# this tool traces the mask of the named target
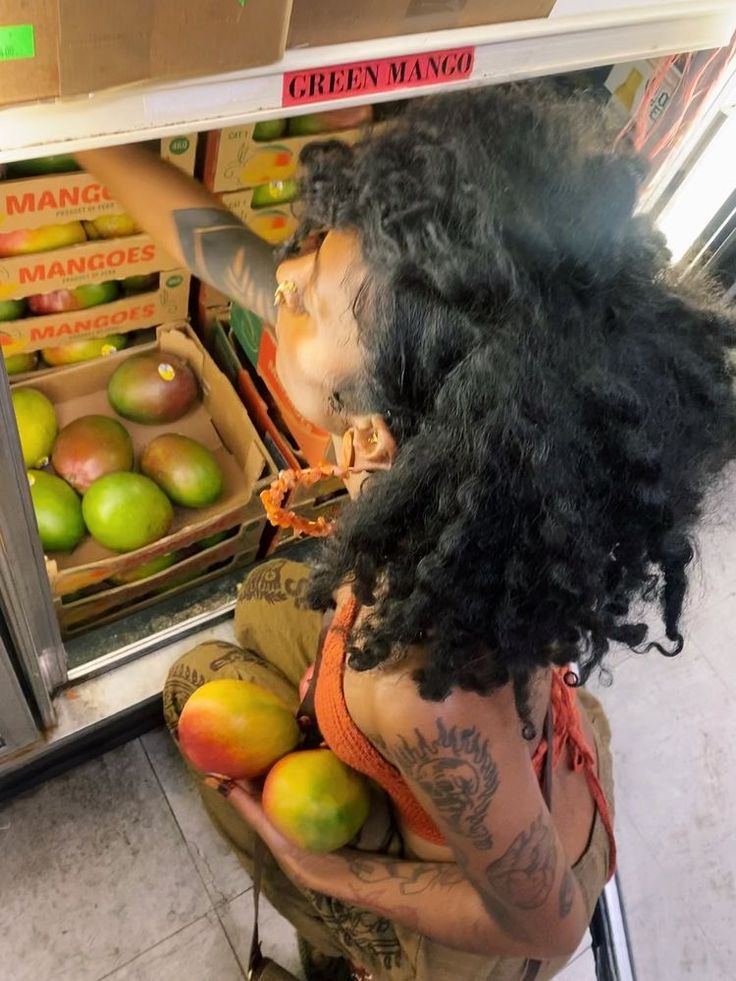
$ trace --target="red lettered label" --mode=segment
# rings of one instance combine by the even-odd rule
[[[475,47],[463,47],[317,68],[285,73],[283,77],[282,106],[286,107],[335,100],[359,94],[371,95],[379,93],[430,85],[450,83],[470,78],[473,71]]]

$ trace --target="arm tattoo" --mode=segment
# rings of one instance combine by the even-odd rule
[[[386,883],[393,880],[400,882],[399,891],[403,896],[417,895],[434,888],[450,887],[465,881],[462,873],[457,865],[450,863],[423,863],[388,861],[377,861],[361,857],[349,861],[350,871],[362,882],[371,884]]]
[[[483,739],[475,727],[461,728],[454,726],[448,729],[441,719],[437,719],[437,739],[430,740],[415,729],[416,741],[410,743],[403,737],[398,745],[392,747],[391,751],[396,764],[407,773],[431,799],[444,821],[453,833],[467,837],[479,851],[492,849],[492,837],[485,824],[488,810],[499,784],[497,767],[490,754],[488,740]]]
[[[173,218],[186,263],[197,276],[271,322],[274,316],[273,295],[275,284],[275,272],[272,250],[244,226],[236,216],[225,208],[190,208],[173,211]]]
[[[575,878],[572,872],[568,867],[563,876],[559,893],[559,914],[561,919],[566,918],[572,909],[574,894]]]
[[[554,884],[557,859],[557,850],[553,831],[542,810],[526,831],[520,832],[503,855],[486,868],[486,878],[494,893],[508,907],[525,910],[540,908],[546,901]]]

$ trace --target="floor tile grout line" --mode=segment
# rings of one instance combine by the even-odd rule
[[[237,950],[223,921],[220,911],[230,904],[234,900],[230,900],[219,905],[213,910],[218,920],[220,927],[244,977],[246,977],[248,965],[242,962]],[[245,895],[243,893],[238,895]]]
[[[214,910],[216,905],[213,901],[204,879],[200,871],[191,848],[172,806],[168,796],[145,745],[139,736],[138,740],[142,748],[147,761],[149,765],[166,804],[186,849],[188,856],[196,874],[199,879],[210,907],[208,912]]]
[[[249,881],[250,885],[240,891],[234,896],[228,898],[225,894],[221,893],[222,899],[214,900],[200,871],[196,860],[197,856],[209,869],[209,863],[200,851],[196,849],[196,857],[193,849],[197,846],[191,846],[172,806],[165,788],[159,776],[155,765],[148,752],[141,738],[141,745],[162,792],[192,861],[205,889],[213,910],[219,906],[224,905],[252,889],[252,880],[244,868],[243,875]],[[209,815],[206,820],[210,820]]]
[[[170,934],[162,938],[155,943],[141,951],[129,960],[117,966],[112,970],[97,978],[96,981],[105,981],[116,974],[116,973],[133,964],[142,957],[154,950],[162,944],[174,938],[184,931],[194,926],[202,920],[207,919],[215,912],[212,908],[190,922],[174,931]]]

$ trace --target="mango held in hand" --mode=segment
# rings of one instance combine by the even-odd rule
[[[160,436],[147,445],[141,457],[140,464],[141,472],[156,482],[175,503],[185,507],[200,508],[212,505],[220,498],[224,489],[224,479],[221,469],[210,451],[195,440],[180,434],[168,433]]]
[[[188,698],[180,717],[178,727],[179,746],[187,758],[198,770],[222,774],[233,779],[252,779],[265,773],[274,762],[292,750],[299,743],[300,733],[295,717],[283,701],[264,687],[245,680],[222,679],[205,683]]]
[[[176,421],[190,409],[198,397],[198,383],[189,365],[178,357],[160,352],[151,352],[133,356],[125,360],[112,375],[108,384],[108,398],[115,411],[125,418],[139,423],[152,425]]]
[[[345,764],[330,749],[316,749],[291,753],[273,766],[266,779],[262,797],[264,811],[275,826],[293,843],[307,850],[317,852],[329,852],[344,846],[356,835],[369,815],[370,798],[367,784],[363,777]]]

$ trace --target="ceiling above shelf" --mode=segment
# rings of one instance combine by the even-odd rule
[[[582,5],[574,0],[560,0],[550,18],[288,51],[281,61],[258,69],[175,82],[153,83],[98,93],[83,98],[0,109],[0,162],[234,125],[282,114],[293,114],[426,94],[455,87],[465,87],[558,73],[612,63],[726,45],[736,28],[736,4],[731,0],[689,3],[652,2],[598,13],[565,13]]]

